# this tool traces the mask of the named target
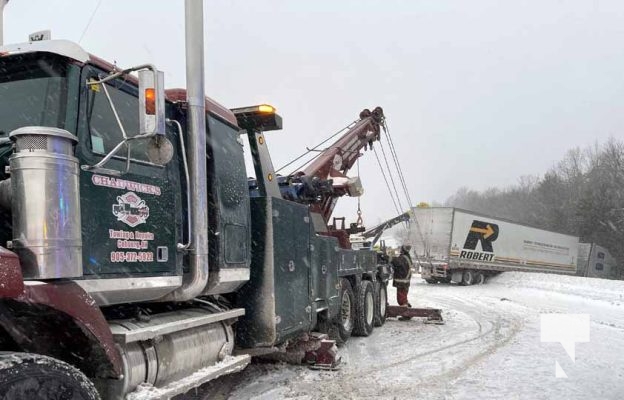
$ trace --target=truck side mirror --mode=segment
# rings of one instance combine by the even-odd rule
[[[145,135],[153,135],[149,140],[147,147],[147,155],[150,161],[159,165],[165,165],[173,158],[173,147],[169,140],[165,137],[166,131],[165,125],[166,121],[165,108],[164,72],[155,70],[141,70],[139,73],[139,122],[140,134]]]
[[[139,122],[140,134],[148,134],[165,135],[165,105],[164,74],[162,71],[152,70],[142,70],[138,72],[139,78]]]

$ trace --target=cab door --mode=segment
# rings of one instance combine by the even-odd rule
[[[132,275],[176,275],[177,260],[176,247],[180,230],[180,184],[177,178],[177,164],[173,161],[163,167],[150,162],[147,156],[147,140],[138,140],[131,143],[129,153],[125,146],[99,170],[90,170],[85,166],[93,166],[123,140],[122,125],[128,137],[139,134],[138,106],[138,90],[135,83],[123,78],[105,83],[110,100],[101,85],[86,85],[89,80],[102,78],[106,73],[92,66],[87,66],[83,69],[79,119],[79,144],[76,152],[81,164],[80,181],[83,242],[83,262],[85,275],[125,276]],[[168,132],[169,139],[174,143],[178,142]]]

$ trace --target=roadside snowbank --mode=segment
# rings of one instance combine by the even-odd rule
[[[541,273],[511,272],[506,272],[490,279],[486,284],[493,285],[499,285],[511,288],[523,287],[561,293],[571,295],[578,296],[589,299],[605,301],[618,306],[624,304],[624,281],[613,280]]]

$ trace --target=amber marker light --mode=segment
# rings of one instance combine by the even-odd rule
[[[239,126],[240,127],[247,130],[264,131],[277,130],[282,129],[282,119],[276,112],[276,108],[267,104],[261,104],[252,106],[231,109],[236,118]]]
[[[152,88],[148,88],[146,89],[145,90],[145,110],[146,114],[151,115],[155,115],[155,108],[156,110],[155,101],[155,90]]]
[[[258,110],[259,112],[268,113],[275,113],[276,111],[276,110],[273,106],[265,104],[263,104],[258,106]]]

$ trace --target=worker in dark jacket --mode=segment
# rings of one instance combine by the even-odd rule
[[[411,246],[402,245],[401,247],[399,256],[393,258],[391,262],[394,270],[393,281],[393,286],[397,288],[397,301],[400,307],[401,306],[411,307],[407,298],[410,284],[412,261],[409,252],[411,250]]]

